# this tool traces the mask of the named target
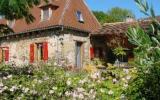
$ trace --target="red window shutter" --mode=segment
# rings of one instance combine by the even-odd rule
[[[34,44],[30,44],[30,63],[33,63],[34,61]]]
[[[5,51],[5,61],[9,61],[9,48],[7,47]]]
[[[92,47],[90,47],[90,58],[93,59],[94,57],[94,48]]]
[[[46,61],[48,60],[48,42],[44,42],[43,45],[43,60]]]

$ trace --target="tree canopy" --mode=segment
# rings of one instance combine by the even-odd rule
[[[42,0],[0,0],[0,15],[5,17],[5,18],[9,20],[20,19],[24,18],[28,24],[29,23],[31,22],[35,19],[34,16],[31,14],[30,9],[31,7],[32,9],[35,5],[39,5],[41,1]],[[45,0],[46,2],[48,1],[46,0]]]
[[[93,11],[94,14],[101,24],[106,23],[116,22],[120,22],[124,21],[127,17],[134,18],[135,18],[135,16],[131,10],[130,12],[130,10],[117,7],[113,8],[107,11],[106,13],[101,11]]]

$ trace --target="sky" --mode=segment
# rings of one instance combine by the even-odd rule
[[[106,12],[112,8],[114,7],[118,7],[125,8],[130,10],[135,14],[136,18],[143,18],[147,16],[143,16],[145,15],[141,13],[138,8],[134,1],[135,0],[86,0],[87,5],[88,5],[91,10],[102,11]],[[156,15],[160,15],[160,0],[147,0],[149,3],[149,5],[153,5],[154,9],[156,13]]]

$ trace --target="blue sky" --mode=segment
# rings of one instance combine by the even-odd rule
[[[135,0],[86,0],[87,4],[90,8],[92,10],[104,11],[105,12],[110,9],[114,7],[118,7],[130,9],[136,16],[136,18],[141,18],[145,17],[139,10],[134,1]],[[157,15],[160,15],[160,0],[146,0],[150,3],[149,4],[154,6],[155,11]]]

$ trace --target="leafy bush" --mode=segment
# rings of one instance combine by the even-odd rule
[[[151,16],[152,22],[152,24],[150,28],[152,31],[148,30],[150,32],[145,32],[144,30],[139,27],[135,28],[130,28],[127,34],[128,37],[130,42],[138,47],[134,50],[135,56],[135,65],[137,68],[138,73],[137,74],[135,78],[130,82],[130,85],[127,92],[128,98],[132,100],[137,100],[141,99],[146,100],[160,100],[160,80],[159,82],[160,74],[160,32],[160,24],[156,18],[152,7],[150,8],[148,4],[145,0],[135,0],[137,4],[140,8],[141,12],[148,16]]]

